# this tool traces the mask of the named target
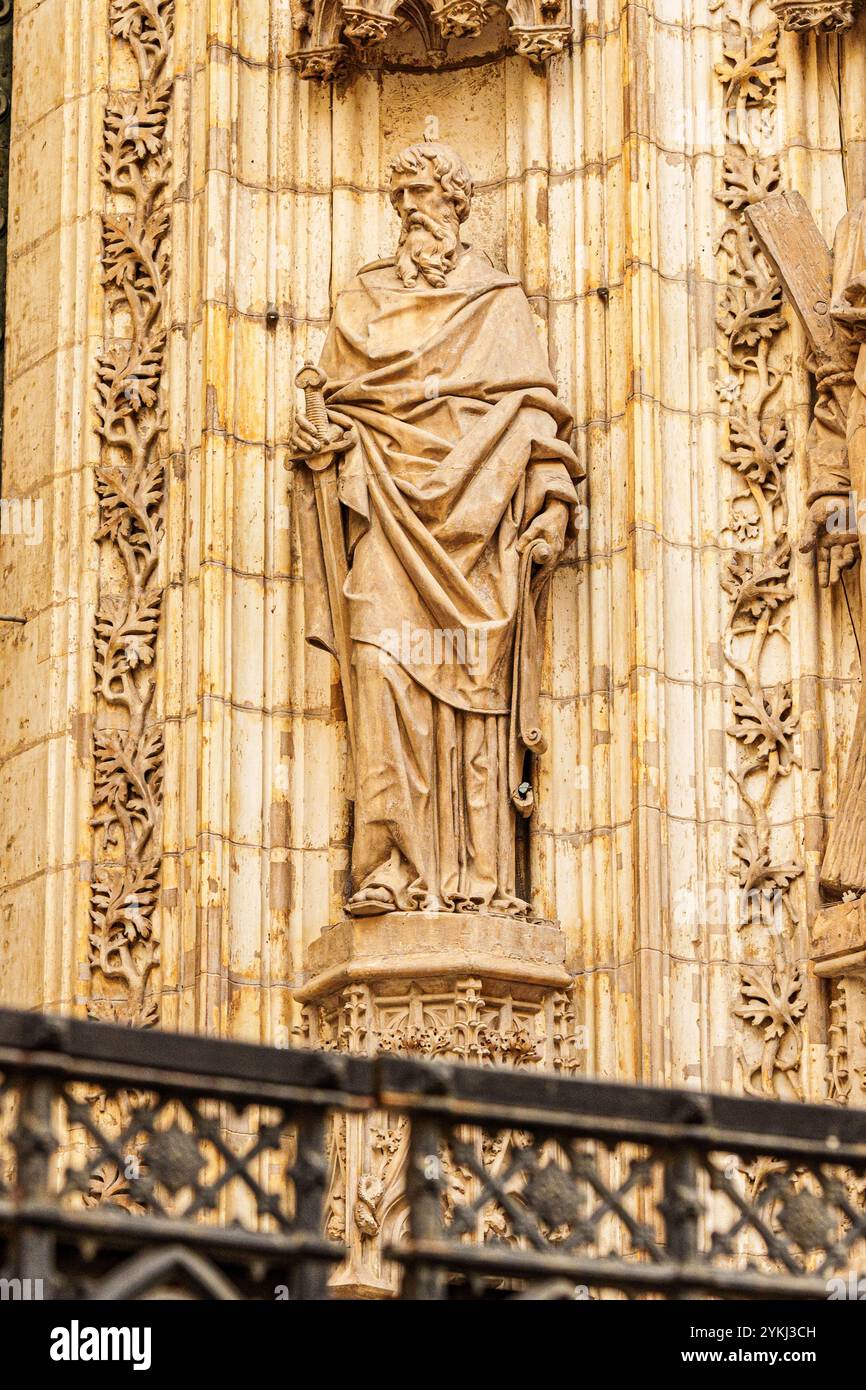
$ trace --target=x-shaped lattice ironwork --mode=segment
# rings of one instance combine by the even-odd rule
[[[279,1191],[268,1192],[252,1172],[254,1163],[262,1156],[282,1152],[286,1141],[295,1135],[296,1121],[290,1112],[277,1106],[277,1120],[260,1124],[248,1147],[236,1154],[226,1142],[221,1122],[202,1113],[200,1102],[170,1093],[153,1093],[150,1102],[133,1108],[116,1139],[111,1137],[95,1122],[92,1107],[65,1090],[69,1122],[80,1125],[98,1150],[82,1167],[68,1166],[65,1178],[65,1192],[87,1190],[95,1174],[104,1164],[112,1163],[123,1171],[142,1136],[148,1141],[139,1156],[142,1164],[154,1171],[129,1180],[130,1195],[152,1215],[184,1220],[218,1208],[220,1196],[236,1178],[252,1193],[258,1215],[271,1217],[282,1231],[294,1230],[294,1219],[286,1212],[286,1194],[290,1192],[295,1169],[285,1168]],[[160,1185],[174,1194],[184,1188],[191,1188],[191,1198],[181,1210],[172,1210],[159,1199]],[[219,1170],[209,1182],[199,1176],[208,1163],[207,1144],[218,1158]],[[157,1122],[171,1111],[171,1126],[160,1129]],[[191,1130],[182,1129],[178,1122],[185,1117],[191,1124]],[[123,1103],[123,1092],[113,1092],[109,1098]],[[199,1160],[197,1166],[190,1147],[197,1149]],[[184,1152],[182,1137],[190,1142]],[[165,1141],[170,1136],[174,1153]]]
[[[629,1234],[632,1252],[644,1252],[653,1261],[663,1263],[666,1254],[651,1228],[631,1211],[626,1202],[632,1192],[650,1190],[659,1165],[655,1155],[628,1156],[625,1177],[617,1186],[607,1182],[601,1174],[592,1151],[573,1142],[565,1145],[553,1134],[535,1133],[528,1144],[511,1144],[509,1159],[500,1171],[493,1171],[479,1156],[479,1141],[460,1137],[452,1132],[448,1144],[455,1165],[476,1179],[479,1191],[468,1201],[454,1203],[451,1224],[452,1233],[459,1236],[474,1230],[485,1209],[493,1202],[507,1215],[514,1236],[543,1254],[554,1248],[564,1254],[590,1245],[596,1240],[604,1217],[613,1216]],[[592,1193],[598,1199],[591,1212],[583,1210]],[[443,1196],[447,1196],[447,1179],[442,1180]]]

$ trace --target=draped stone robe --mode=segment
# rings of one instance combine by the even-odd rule
[[[522,286],[475,251],[465,247],[443,288],[405,286],[389,260],[366,266],[339,297],[322,357],[329,416],[354,431],[357,441],[339,464],[339,497],[344,510],[349,570],[344,588],[351,634],[356,756],[352,889],[387,889],[397,909],[526,913],[515,891],[515,806],[529,810],[525,794],[517,791],[525,749],[542,747],[537,722],[539,636],[547,584],[516,546],[521,533],[554,497],[575,510],[579,467],[569,442],[573,422],[560,401]],[[308,639],[334,650],[326,600],[308,540],[305,550]]]
[[[866,200],[842,219],[835,238],[832,315],[848,344],[840,365],[818,375],[818,396],[808,444],[810,471],[809,504],[825,495],[851,494],[858,512],[866,505],[866,307],[860,306],[857,279],[866,275]],[[831,828],[821,872],[822,884],[833,893],[866,890],[866,686],[862,686],[852,745],[835,819]],[[866,565],[861,558],[859,577],[862,614],[866,615]],[[866,632],[857,633],[861,652],[866,651]],[[861,528],[861,550],[865,542]]]

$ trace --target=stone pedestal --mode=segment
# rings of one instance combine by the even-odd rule
[[[307,1046],[372,1055],[387,1052],[488,1065],[528,1066],[570,1073],[578,1069],[581,1050],[580,1030],[575,1027],[563,935],[554,924],[476,914],[394,913],[358,921],[344,920],[325,930],[307,951],[307,980],[297,994],[303,1006],[303,1040]],[[335,1122],[330,1151],[331,1172],[327,1224],[328,1235],[347,1244],[350,1256],[334,1278],[334,1291],[349,1297],[389,1297],[396,1289],[395,1273],[381,1252],[398,1239],[405,1223],[404,1179],[408,1138],[403,1117],[384,1114],[339,1117]]]
[[[816,975],[831,980],[831,989],[828,1057],[830,1098],[841,1104],[866,1105],[866,896],[833,904],[817,914],[812,929],[813,967]]]

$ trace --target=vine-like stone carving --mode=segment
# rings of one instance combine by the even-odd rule
[[[138,69],[138,90],[109,95],[105,113],[101,176],[109,195],[109,209],[103,217],[102,267],[111,331],[97,368],[97,411],[102,450],[95,476],[100,506],[99,541],[107,553],[95,628],[96,725],[93,825],[97,834],[91,905],[90,966],[103,991],[89,1006],[89,1016],[144,1027],[157,1022],[157,1005],[147,998],[148,983],[159,958],[154,915],[160,880],[163,732],[153,716],[157,643],[163,594],[157,571],[163,530],[164,466],[159,444],[165,427],[163,379],[166,345],[165,311],[170,220],[166,126],[173,97],[169,63],[175,0],[110,0],[111,34],[128,45]]]
[[[774,852],[771,817],[778,788],[797,763],[794,740],[799,725],[789,680],[766,684],[767,651],[772,640],[789,646],[788,609],[793,596],[790,581],[792,555],[785,473],[793,451],[788,424],[777,402],[785,374],[779,365],[778,340],[787,328],[781,284],[755,239],[743,214],[781,186],[779,158],[761,153],[761,140],[772,127],[779,79],[784,75],[778,60],[778,26],[754,33],[738,5],[725,8],[726,44],[717,75],[724,84],[729,136],[718,198],[728,210],[717,247],[727,258],[727,281],[718,314],[726,366],[716,388],[728,408],[729,444],[722,461],[737,472],[740,485],[729,502],[728,528],[735,542],[721,582],[732,603],[724,640],[725,660],[736,679],[731,691],[729,732],[740,748],[737,766],[732,772],[746,820],[735,841],[733,871],[739,887],[740,928],[758,928],[756,952],[770,958],[752,962],[741,971],[742,1004],[734,1011],[749,1027],[739,1050],[746,1091],[757,1095],[800,1094],[801,1019],[805,1009],[804,981],[793,956],[793,933],[798,921],[790,886],[803,872],[800,864],[779,859]]]

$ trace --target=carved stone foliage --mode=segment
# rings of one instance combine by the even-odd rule
[[[724,642],[725,661],[732,674],[729,732],[740,750],[733,776],[745,822],[735,841],[732,868],[740,890],[740,930],[747,932],[749,965],[741,971],[742,1004],[734,1011],[748,1026],[739,1051],[746,1090],[755,1095],[800,1095],[801,1019],[805,1009],[804,981],[793,956],[793,934],[798,920],[790,888],[803,867],[776,854],[772,830],[773,814],[781,785],[798,761],[794,743],[799,723],[789,679],[779,679],[779,665],[788,666],[789,624],[792,552],[785,478],[793,444],[779,398],[785,374],[777,345],[786,328],[781,285],[745,219],[746,210],[780,188],[781,174],[778,157],[761,153],[762,134],[772,129],[780,77],[777,25],[756,34],[742,20],[739,5],[725,8],[726,50],[716,73],[724,84],[729,136],[718,198],[728,211],[717,245],[726,262],[726,281],[718,316],[724,364],[716,389],[727,410],[728,446],[721,459],[737,474],[738,485],[728,505],[728,530],[734,544],[721,581],[731,601]],[[775,664],[773,679],[766,674],[772,658]]]
[[[79,1182],[83,1204],[90,1209],[104,1207],[139,1214],[146,1210],[146,1204],[137,1186],[142,1171],[143,1137],[138,1133],[133,1141],[128,1138],[121,1150],[106,1154],[100,1147],[95,1135],[108,1135],[114,1143],[127,1132],[134,1113],[148,1101],[145,1094],[138,1091],[119,1091],[110,1095],[96,1087],[91,1087],[77,1101],[88,1112],[89,1124],[81,1130],[84,1140],[83,1147],[89,1177]]]
[[[289,57],[302,78],[328,81],[346,72],[351,59],[375,65],[384,42],[394,33],[412,28],[422,37],[427,62],[437,68],[447,60],[449,40],[479,35],[497,10],[506,12],[509,36],[517,53],[540,65],[566,50],[572,38],[570,0],[434,0],[429,5],[422,0],[370,0],[362,6],[342,0],[296,0],[292,21],[298,45]]]
[[[778,18],[782,28],[789,31],[802,32],[813,30],[820,32],[840,32],[851,28],[854,23],[859,5],[859,0],[768,0],[769,6]]]
[[[166,424],[163,383],[166,345],[165,315],[170,211],[166,196],[170,171],[165,132],[173,95],[169,64],[175,0],[110,0],[111,34],[129,46],[139,74],[137,90],[110,94],[105,111],[101,177],[108,193],[108,210],[103,217],[102,268],[111,333],[97,368],[97,413],[102,452],[94,477],[101,507],[97,540],[103,548],[103,579],[95,627],[94,661],[97,702],[93,825],[97,834],[91,905],[90,965],[99,994],[89,1006],[90,1017],[148,1027],[157,1021],[157,1007],[145,997],[158,956],[154,914],[160,878],[163,733],[153,718],[158,633],[163,595],[157,573],[163,531],[164,465],[158,445]]]

